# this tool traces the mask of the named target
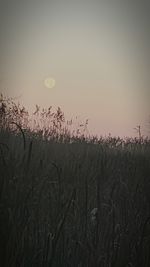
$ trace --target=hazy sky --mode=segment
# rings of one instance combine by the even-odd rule
[[[30,110],[36,103],[46,107],[51,105],[55,108],[59,105],[68,117],[79,116],[84,119],[89,118],[89,129],[91,133],[106,134],[110,132],[114,135],[135,135],[133,128],[138,124],[146,125],[150,114],[149,104],[150,100],[150,92],[149,88],[150,80],[150,10],[149,1],[127,0],[120,1],[94,0],[89,1],[85,0],[46,0],[36,1],[28,0],[0,0],[0,35],[1,39],[0,46],[0,90],[8,95],[14,96],[23,95],[20,99]],[[53,77],[56,81],[55,87],[51,89],[45,88],[44,81],[48,77]],[[146,129],[143,128],[143,133],[147,134]]]

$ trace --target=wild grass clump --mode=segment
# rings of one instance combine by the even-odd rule
[[[0,220],[1,224],[0,231],[0,266],[7,267],[56,267],[60,266],[77,267],[114,267],[141,266],[146,267],[150,266],[149,248],[150,244],[150,145],[149,139],[130,139],[124,140],[108,136],[108,138],[87,137],[82,134],[78,135],[61,134],[58,130],[63,128],[57,127],[57,133],[48,138],[36,129],[35,132],[25,124],[25,118],[21,119],[19,115],[15,117],[9,113],[10,107],[6,105],[5,112],[1,113],[0,150]]]

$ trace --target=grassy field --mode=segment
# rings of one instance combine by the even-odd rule
[[[34,266],[38,267],[65,266],[79,267],[86,266],[92,267],[103,266],[119,267],[132,266],[150,266],[150,166],[150,141],[136,142],[131,141],[119,146],[103,141],[96,143],[82,141],[69,144],[43,140],[39,137],[25,136],[25,145],[21,134],[13,134],[6,130],[0,130],[0,168],[1,172],[0,179],[0,219],[1,223],[0,232],[0,265],[4,267],[27,267]]]
[[[10,100],[6,101],[1,95],[0,108],[0,121],[1,125],[0,134],[0,266],[5,267],[113,267],[150,267],[150,140],[141,138],[122,140],[118,138],[107,137],[98,139],[97,137],[85,138],[83,134],[86,130],[87,122],[71,136],[69,127],[70,123],[62,127],[65,120],[63,114],[59,108],[56,113],[51,113],[51,108],[40,113],[37,105],[34,115],[38,117],[38,122],[33,118],[35,132],[27,127],[32,125],[27,111]],[[43,123],[48,119],[47,124],[38,124]]]

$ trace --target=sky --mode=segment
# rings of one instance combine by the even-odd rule
[[[0,0],[0,34],[1,38],[0,47],[0,91],[6,95],[15,97],[20,96],[19,101],[31,111],[36,103],[43,107],[47,107],[52,105],[55,110],[59,105],[68,119],[77,116],[81,120],[89,119],[89,130],[91,134],[106,135],[134,136],[137,134],[133,128],[140,124],[144,135],[148,135],[147,123],[150,117],[150,110],[149,106],[150,98],[150,92],[149,88],[150,82],[150,9],[149,1],[128,0],[124,1],[106,0],[48,0],[44,0],[40,1],[36,0]],[[45,84],[45,79],[52,77],[55,82],[53,88],[47,88]]]

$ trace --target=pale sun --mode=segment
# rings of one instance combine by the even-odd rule
[[[50,77],[49,77],[45,79],[44,82],[45,87],[50,88],[51,89],[55,87],[56,82],[54,78]]]

